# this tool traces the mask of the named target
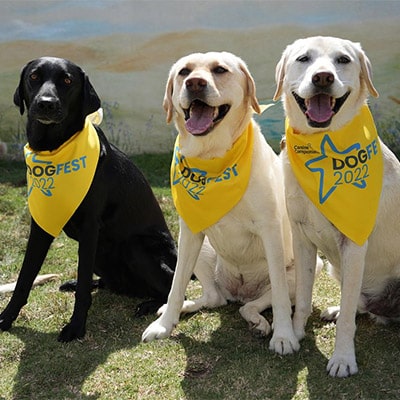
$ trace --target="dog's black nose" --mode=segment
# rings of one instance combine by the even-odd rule
[[[333,84],[334,80],[334,76],[332,73],[328,72],[321,72],[314,74],[312,78],[312,82],[315,86],[320,87],[328,87]]]
[[[186,86],[189,91],[194,92],[199,92],[203,90],[207,85],[207,81],[201,78],[191,78],[186,81]]]
[[[49,111],[53,111],[57,110],[60,104],[59,100],[57,98],[49,96],[42,96],[37,102],[37,107],[39,110],[44,112]]]

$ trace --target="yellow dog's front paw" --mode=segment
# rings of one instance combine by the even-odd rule
[[[327,367],[327,371],[330,376],[343,378],[358,373],[358,367],[356,362],[355,355],[351,355],[347,354],[345,355],[336,355],[334,354],[328,363]]]
[[[145,342],[149,342],[158,339],[163,339],[169,337],[175,325],[171,323],[167,323],[160,321],[161,317],[155,321],[149,325],[142,335],[142,341]]]

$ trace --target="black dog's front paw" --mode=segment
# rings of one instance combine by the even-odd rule
[[[140,303],[137,307],[135,313],[135,317],[139,317],[144,316],[150,314],[155,314],[158,310],[166,301],[162,300],[150,300]]]
[[[11,327],[14,320],[15,319],[11,317],[4,312],[1,314],[0,315],[0,330],[4,331],[8,331]]]
[[[60,284],[59,290],[63,292],[75,292],[77,287],[77,280],[73,279],[65,282],[61,285]]]
[[[57,340],[60,342],[64,342],[64,343],[72,341],[72,340],[81,339],[84,337],[86,332],[85,325],[78,325],[71,322],[65,326],[64,327],[61,331],[59,335]]]
[[[76,292],[77,288],[77,280],[73,279],[65,282],[61,285],[60,284],[59,290],[63,292]],[[92,283],[91,289],[93,290],[98,289],[102,289],[105,287],[103,281],[100,279],[96,279],[98,280],[93,280]]]

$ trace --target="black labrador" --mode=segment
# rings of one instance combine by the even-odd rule
[[[119,294],[137,297],[148,297],[153,300],[143,303],[140,313],[152,312],[166,301],[172,281],[176,260],[176,248],[158,203],[149,185],[141,172],[125,155],[108,141],[100,128],[95,127],[100,141],[100,154],[95,174],[87,194],[63,229],[66,234],[79,242],[79,256],[74,309],[70,321],[60,332],[58,339],[61,343],[84,337],[87,316],[92,300],[93,273],[100,277],[100,286]],[[23,114],[26,106],[28,115],[27,130],[28,143],[34,151],[52,150],[57,149],[76,133],[82,130],[86,117],[100,108],[100,100],[84,71],[72,62],[64,59],[45,57],[30,62],[23,68],[19,85],[14,96],[14,102]],[[0,315],[0,330],[8,330],[27,301],[33,282],[40,270],[54,237],[42,229],[32,218],[29,238],[23,263],[13,295],[4,311]]]

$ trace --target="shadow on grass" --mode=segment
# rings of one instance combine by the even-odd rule
[[[18,370],[14,378],[12,399],[49,399],[96,399],[102,397],[102,381],[99,377],[99,383],[96,389],[84,390],[85,381],[96,372],[98,368],[105,364],[110,355],[124,349],[130,350],[135,348],[140,340],[140,334],[135,334],[135,330],[141,331],[140,321],[133,316],[136,305],[136,300],[118,296],[105,291],[99,291],[93,295],[93,303],[89,313],[86,336],[83,341],[75,341],[68,343],[59,343],[57,339],[59,331],[48,333],[19,325],[12,328],[9,333],[19,338],[23,343],[23,349],[19,357]]]
[[[82,345],[67,345],[63,347],[57,346],[57,334],[44,333],[24,327],[17,327],[12,329],[12,334],[18,337],[24,344],[24,349],[20,356],[20,360],[13,390],[13,398],[17,399],[62,398],[63,394],[67,399],[73,394],[77,395],[80,392],[76,389],[82,386],[85,380],[106,358],[114,349],[109,349],[102,351],[101,355],[84,350]],[[66,364],[60,361],[60,357],[70,359],[70,369],[60,368]],[[98,395],[91,395],[87,396],[80,393],[79,399],[97,399]],[[60,388],[60,380],[62,380],[62,384]]]
[[[400,339],[399,324],[380,325],[376,323],[366,314],[358,316],[356,321],[357,327],[355,338],[356,357],[359,370],[357,374],[347,378],[332,378],[326,372],[327,361],[333,354],[333,347],[328,349],[326,361],[317,368],[313,365],[312,350],[307,343],[314,332],[307,331],[307,337],[302,343],[302,350],[310,353],[307,364],[308,368],[307,385],[310,399],[365,399],[400,399],[400,371],[397,367],[397,361],[400,356]],[[323,347],[328,338],[336,335],[336,327],[334,323],[324,323],[318,322],[320,313],[318,309],[318,312],[314,312],[310,328],[314,331],[319,331],[318,324],[325,329],[316,334],[317,347]],[[324,330],[328,337],[323,335]]]
[[[121,399],[139,398],[139,387],[155,385],[145,374],[158,375],[160,385],[172,374],[184,397],[175,390],[175,397],[144,397],[161,399],[182,398],[189,400],[221,399],[226,400],[309,399],[314,400],[337,399],[400,399],[400,371],[396,364],[400,356],[400,344],[399,325],[378,326],[365,316],[357,318],[356,350],[359,369],[358,375],[345,379],[331,378],[326,373],[327,362],[332,353],[332,337],[335,333],[335,324],[327,324],[319,320],[319,310],[315,309],[306,328],[306,336],[298,353],[286,356],[277,355],[268,350],[270,337],[261,339],[252,336],[238,311],[239,305],[231,304],[220,309],[205,311],[182,318],[189,324],[172,338],[156,344],[139,345],[142,330],[155,318],[134,319],[132,313],[138,301],[103,292],[97,292],[93,297],[93,304],[89,314],[86,337],[83,342],[57,343],[58,329],[51,332],[42,332],[32,327],[26,327],[26,321],[13,327],[10,333],[22,342],[22,349],[18,356],[18,369],[14,377],[13,389],[9,398],[21,400],[79,399],[90,400],[105,398],[116,388],[125,387],[116,398]],[[171,340],[183,348],[185,359],[182,369],[174,362],[163,365],[164,357],[174,357],[174,353],[164,353],[167,348],[178,350],[175,345],[171,346]],[[218,313],[220,325],[213,329],[205,324],[213,318],[207,313]],[[150,364],[142,365],[142,356],[150,360]],[[270,322],[273,314],[269,311],[264,314]],[[203,335],[201,329],[209,330],[211,334]]]
[[[301,384],[301,377],[305,369],[312,370],[322,369],[328,360],[317,349],[313,336],[309,337],[299,353],[285,356],[280,356],[270,351],[268,347],[271,337],[263,338],[257,338],[251,335],[238,311],[239,305],[228,305],[229,310],[221,312],[221,326],[213,332],[211,339],[206,342],[199,342],[183,334],[179,335],[178,340],[184,346],[187,356],[187,363],[182,386],[187,399],[242,399],[273,399],[288,400],[293,398],[298,391]],[[271,321],[272,313],[267,311],[267,319]]]
[[[398,324],[384,326],[376,324],[365,315],[357,318],[356,352],[359,369],[358,374],[346,379],[332,378],[326,372],[328,358],[332,355],[333,349],[324,347],[323,341],[332,341],[330,336],[335,335],[336,325],[319,320],[320,311],[315,308],[306,328],[306,336],[301,342],[301,348],[298,353],[285,356],[279,356],[269,351],[268,346],[270,338],[260,339],[252,337],[241,320],[236,307],[227,313],[221,313],[221,325],[212,335],[211,341],[199,342],[184,334],[178,335],[177,340],[184,346],[187,356],[187,363],[183,380],[181,384],[187,399],[195,400],[216,399],[264,399],[272,399],[287,400],[295,398],[320,400],[331,399],[400,399],[400,370],[396,367],[400,354],[400,337]],[[236,317],[231,313],[237,313],[240,327],[231,326]],[[325,338],[321,332],[327,330],[329,336]],[[232,330],[236,330],[237,336],[232,334]]]

